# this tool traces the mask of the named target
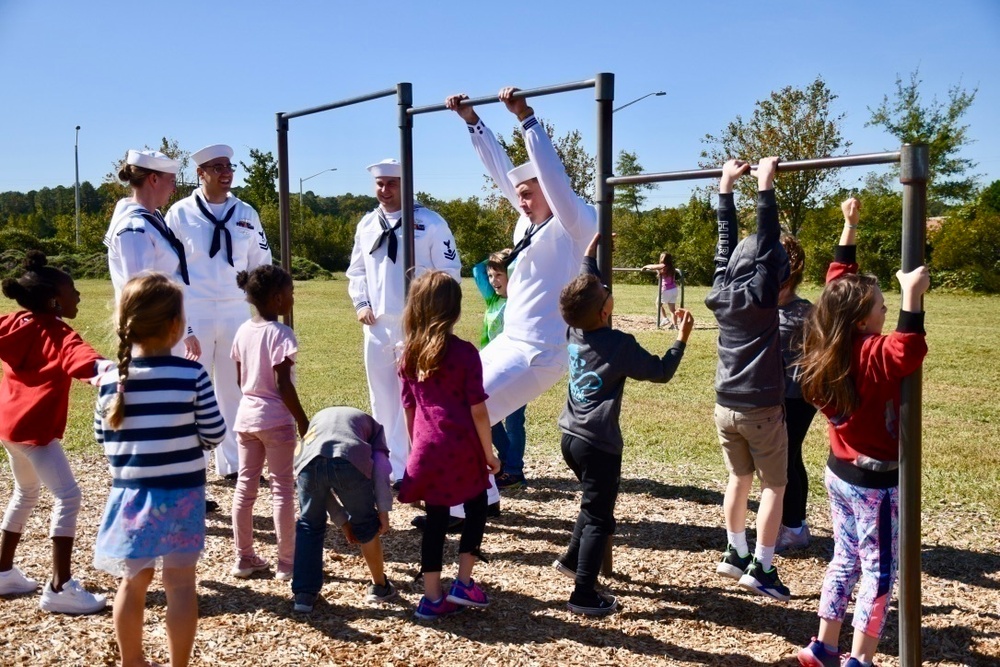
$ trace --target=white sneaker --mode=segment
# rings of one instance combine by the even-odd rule
[[[86,591],[76,579],[71,579],[63,585],[62,591],[57,592],[52,589],[51,582],[47,583],[43,591],[39,605],[42,610],[54,613],[77,614],[92,614],[103,610],[106,606],[106,597],[102,594],[96,595]]]
[[[26,576],[16,567],[12,567],[10,571],[0,572],[0,595],[16,595],[20,594],[31,593],[38,589],[38,582]]]

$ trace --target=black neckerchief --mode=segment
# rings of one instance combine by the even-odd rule
[[[185,249],[183,244],[169,228],[166,224],[161,214],[156,210],[152,213],[144,209],[140,209],[137,213],[143,217],[146,221],[159,232],[172,248],[178,258],[179,264],[179,268],[184,284],[190,285]]]
[[[531,239],[534,235],[552,219],[552,215],[548,219],[537,225],[531,224],[528,229],[512,250],[510,254],[505,261],[505,266],[510,266],[518,254],[524,250],[530,245]]]
[[[387,256],[394,264],[396,261],[398,246],[398,241],[396,237],[395,231],[399,229],[402,223],[402,215],[395,225],[390,226],[382,209],[380,207],[376,209],[380,226],[382,230],[378,238],[371,248],[369,254],[373,254],[383,243],[387,241]],[[414,211],[422,206],[414,204]]]
[[[230,230],[226,227],[226,223],[231,219],[237,206],[235,205],[227,211],[222,221],[218,221],[201,199],[196,193],[194,197],[197,205],[201,212],[208,220],[214,224],[214,231],[208,257],[213,258],[221,249],[221,240],[222,232],[225,232],[226,243],[227,247],[227,260],[230,265],[234,267],[233,255],[232,238]]]

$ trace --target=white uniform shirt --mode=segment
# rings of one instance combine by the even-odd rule
[[[187,300],[245,300],[245,293],[236,285],[236,274],[242,270],[250,271],[258,266],[272,263],[271,250],[257,213],[252,207],[230,194],[220,215],[215,216],[221,221],[234,206],[235,212],[226,224],[232,238],[233,267],[228,263],[226,237],[222,234],[220,251],[213,257],[209,256],[215,225],[203,215],[194,198],[201,198],[206,210],[213,211],[198,188],[189,196],[175,203],[166,214],[167,224],[185,246],[190,282],[185,291]]]
[[[122,200],[117,204],[106,235],[103,240],[108,249],[108,263],[117,303],[125,283],[140,272],[147,271],[162,272],[179,283],[183,284],[178,256],[166,238],[140,214],[150,212],[130,198]]]
[[[510,339],[536,345],[559,346],[566,344],[566,325],[559,312],[559,298],[562,288],[578,275],[583,256],[589,243],[598,230],[596,209],[573,191],[569,178],[545,130],[533,115],[521,122],[529,159],[535,164],[541,189],[554,216],[532,236],[530,244],[518,254],[510,268],[504,332]],[[517,192],[506,175],[513,166],[506,152],[489,129],[481,121],[469,128],[473,144],[492,178],[515,209],[519,209]],[[516,244],[532,224],[523,213],[515,228],[513,240]]]
[[[397,242],[396,262],[392,262],[388,257],[388,240],[384,241],[374,253],[370,252],[382,232],[379,216],[379,208],[364,216],[357,226],[350,264],[346,274],[349,280],[348,292],[356,310],[369,306],[376,318],[384,314],[401,315],[404,304],[403,248],[402,227],[395,231]],[[447,223],[440,215],[418,204],[414,210],[414,278],[431,269],[443,270],[460,282],[461,263],[454,237]],[[401,211],[383,214],[391,227],[401,219]]]

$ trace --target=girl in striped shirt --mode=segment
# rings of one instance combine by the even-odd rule
[[[167,601],[166,623],[171,666],[182,667],[189,663],[197,625],[196,564],[203,549],[205,534],[205,459],[202,450],[214,448],[224,438],[225,428],[209,377],[199,363],[171,355],[171,350],[181,339],[185,330],[181,287],[161,273],[143,273],[129,281],[123,289],[116,314],[116,330],[119,338],[118,367],[102,376],[95,417],[95,433],[108,458],[113,482],[96,543],[94,566],[122,578],[114,603],[114,625],[123,666],[146,665],[142,643],[143,621],[146,593],[156,568],[160,567]]]

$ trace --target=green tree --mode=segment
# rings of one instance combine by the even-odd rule
[[[949,89],[947,105],[934,98],[928,103],[923,102],[919,89],[922,82],[918,69],[912,73],[907,84],[897,75],[895,96],[891,101],[887,94],[878,108],[869,110],[871,116],[866,126],[882,127],[901,143],[926,143],[929,148],[930,179],[928,185],[929,196],[946,204],[951,204],[970,201],[975,194],[977,175],[968,173],[976,167],[976,162],[959,156],[961,149],[974,141],[968,137],[968,125],[962,124],[962,118],[974,102],[978,89],[967,91],[958,84]]]
[[[831,92],[820,76],[803,88],[789,86],[771,93],[767,99],[757,101],[750,119],[745,121],[740,114],[717,135],[706,135],[702,140],[712,147],[701,152],[702,168],[718,167],[731,157],[753,161],[773,154],[786,161],[843,155],[851,143],[843,138],[840,129],[845,114],[835,114],[831,105],[838,97]],[[825,169],[782,173],[775,180],[776,196],[785,226],[797,236],[809,209],[817,205],[836,184],[838,170]],[[745,202],[756,202],[756,180],[743,177],[737,186]],[[747,220],[753,217],[744,215],[740,219]]]
[[[716,214],[707,189],[700,189],[692,193],[687,204],[681,208],[681,223],[680,238],[677,243],[674,258],[675,267],[683,271],[687,284],[710,284],[714,269],[714,256],[717,239]]]
[[[278,166],[271,152],[266,152],[255,149],[250,149],[251,163],[248,165],[241,161],[240,166],[245,170],[244,185],[240,192],[240,197],[249,204],[258,210],[269,204],[278,205],[278,196],[275,182],[278,176]]]
[[[647,197],[645,193],[650,192],[659,186],[655,182],[645,184],[624,185],[615,187],[614,208],[621,210],[634,211],[637,217],[641,217],[641,208],[645,204]],[[641,174],[644,170],[638,159],[637,153],[622,149],[619,154],[615,167],[615,176],[629,176]]]

